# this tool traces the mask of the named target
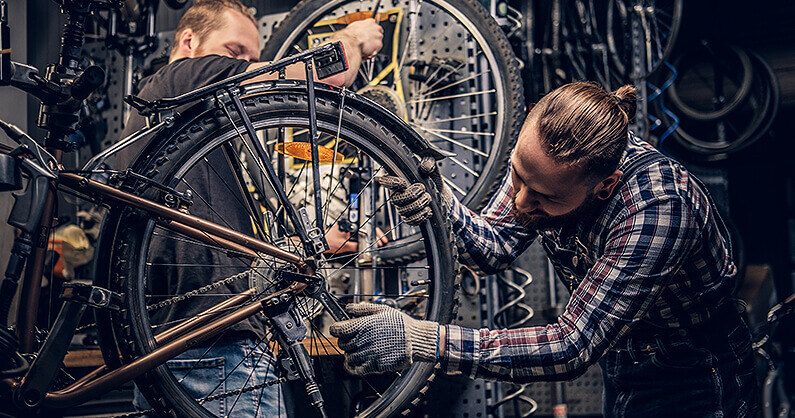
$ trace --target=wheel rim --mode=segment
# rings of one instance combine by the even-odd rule
[[[629,77],[625,63],[631,62],[631,21],[637,15],[640,20],[641,31],[644,35],[644,41],[650,48],[644,46],[644,67],[638,77],[645,78],[658,71],[671,53],[677,37],[681,20],[682,6],[682,0],[671,0],[663,2],[650,0],[644,1],[639,10],[635,10],[633,3],[622,0],[611,0],[607,8],[606,21],[606,39],[613,63],[618,73]]]
[[[431,260],[425,263],[427,274],[434,277],[431,285],[427,286],[428,297],[424,301],[420,301],[415,308],[409,307],[410,312],[417,313],[423,310],[420,305],[424,304],[424,318],[443,320],[449,319],[449,312],[444,311],[449,308],[450,304],[442,299],[448,296],[440,288],[437,292],[433,287],[441,284],[438,279],[443,272],[451,273],[450,266],[445,266],[444,256],[440,252],[435,250],[443,245],[434,234],[429,232],[432,227],[428,226],[422,228],[426,251]],[[412,382],[419,380],[420,375],[427,384],[427,378],[432,370],[432,365],[417,365],[389,384],[389,389],[385,391],[377,390],[382,383],[374,380],[366,383],[375,391],[383,395],[380,400],[372,404],[361,415],[368,415],[381,414],[402,407],[406,402],[404,390]],[[203,160],[204,156],[210,156],[209,149],[217,149],[218,146],[236,135],[231,131],[204,145],[196,156],[184,163],[181,169],[173,173],[173,179],[172,184],[178,189],[182,185],[196,191],[196,201],[203,199],[198,194],[198,188],[192,186],[189,182],[183,181],[189,173],[201,164],[211,160]],[[340,137],[349,139],[348,145],[356,145],[362,147],[367,154],[384,163],[382,167],[386,167],[390,170],[400,172],[405,170],[395,163],[389,161],[392,157],[371,144],[357,143],[358,134],[347,127],[343,127],[340,132]],[[284,116],[277,120],[271,119],[254,120],[255,126],[259,131],[268,124],[291,125],[296,127],[292,138],[297,139],[302,135],[299,131],[306,126],[305,118]],[[140,271],[146,271],[146,278],[152,278],[153,283],[156,276],[152,269],[161,268],[151,261],[153,249],[147,245],[139,249],[144,255],[141,259]],[[144,351],[148,351],[154,348],[153,333],[149,322],[151,318],[147,317],[141,320],[139,331],[150,344]],[[136,302],[137,308],[140,312],[147,312],[146,306],[154,304],[152,299],[139,294]],[[337,124],[329,120],[319,121],[322,131],[336,136]],[[165,367],[161,367],[158,372],[164,379],[170,379],[172,386],[177,384],[173,377]],[[146,234],[157,234],[159,227],[155,227],[153,221],[148,221]],[[403,292],[404,299],[418,299],[418,296],[406,296],[421,288],[423,285],[411,287],[408,293]],[[418,268],[413,266],[389,267],[391,269],[403,269]],[[416,177],[416,173],[402,172],[403,175]],[[265,263],[269,268],[274,269],[274,264]],[[387,292],[383,292],[382,297],[388,296]],[[339,168],[346,164],[341,162]],[[388,273],[382,273],[383,278]],[[148,237],[144,242],[149,243]],[[239,268],[246,268],[245,264]],[[438,226],[434,230],[438,232]]]

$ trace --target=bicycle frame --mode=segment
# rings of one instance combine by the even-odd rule
[[[102,201],[138,208],[151,214],[162,227],[242,255],[253,260],[263,253],[297,266],[300,274],[292,274],[293,281],[286,287],[250,305],[253,289],[212,307],[191,320],[155,336],[161,346],[150,353],[113,371],[103,366],[64,389],[47,394],[85,308],[90,301],[77,299],[65,301],[54,326],[22,380],[4,379],[3,383],[15,392],[18,403],[31,408],[41,405],[58,408],[75,405],[147,372],[186,350],[215,336],[237,322],[292,300],[292,296],[314,284],[315,256],[327,249],[321,222],[312,228],[308,221],[302,220],[291,205],[261,144],[252,140],[268,180],[274,188],[309,256],[305,259],[262,241],[157,202],[143,198],[72,172],[58,171],[63,150],[46,147],[53,159],[46,164],[38,154],[39,166],[49,164],[49,171],[57,173],[56,179],[46,178],[46,190],[29,188],[22,195],[33,195],[27,202],[42,206],[40,221],[28,230],[37,232],[38,243],[26,266],[18,314],[18,333],[22,340],[21,352],[33,354],[35,350],[34,338],[37,307],[40,295],[47,238],[52,225],[55,194],[59,184]],[[309,103],[310,137],[313,161],[318,161],[317,122],[314,104],[314,90],[312,61],[316,62],[318,74],[332,75],[347,69],[341,43],[331,43],[224,80],[175,98],[159,100],[151,103],[129,96],[126,100],[143,114],[161,118],[160,127],[174,119],[169,111],[179,105],[214,98],[220,107],[232,107],[242,121],[249,138],[256,138],[253,126],[241,103],[237,86],[241,82],[263,74],[279,71],[281,76],[286,65],[305,62]],[[91,160],[81,172],[88,173],[110,155],[146,135],[135,135]],[[348,317],[333,298],[319,297],[320,301],[337,320]],[[19,151],[0,145],[0,153],[19,157]],[[318,164],[313,164],[315,187],[319,187]],[[322,219],[318,193],[316,220]],[[26,141],[34,150],[39,146],[31,141]],[[27,167],[34,166],[29,159]]]

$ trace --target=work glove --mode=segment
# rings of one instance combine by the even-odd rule
[[[423,183],[416,183],[410,184],[405,178],[387,175],[374,178],[378,183],[390,190],[390,200],[407,224],[416,226],[430,218],[431,214],[430,204],[431,198]],[[441,177],[436,161],[433,157],[427,156],[421,159],[419,166],[420,175],[431,179],[440,195],[442,214],[445,219],[452,205],[452,192]]]
[[[384,305],[364,302],[346,305],[346,311],[355,318],[332,324],[329,330],[332,336],[338,337],[338,346],[345,351],[344,367],[352,374],[363,375],[398,371],[407,368],[414,361],[436,362],[437,358],[439,335],[439,324],[429,321],[417,320],[397,309]]]

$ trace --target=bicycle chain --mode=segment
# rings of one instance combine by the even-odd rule
[[[238,389],[211,396],[204,399],[197,401],[201,404],[219,399],[228,397],[233,395],[237,395],[249,392],[266,387],[286,382],[288,380],[284,377],[283,377],[270,381],[264,382],[260,384],[245,388]]]
[[[146,307],[147,311],[158,309],[183,301],[198,295],[203,294],[240,279],[248,276],[250,271],[246,271],[215,282],[181,295],[173,297],[155,304],[149,305]]]
[[[260,384],[244,388],[229,391],[208,397],[204,399],[197,399],[198,403],[201,404],[224,398],[249,392],[270,386],[283,383],[287,381],[286,377],[282,377],[271,381],[264,382]],[[126,414],[113,416],[113,418],[129,418],[141,416],[151,413],[158,412],[154,409],[148,409],[150,410],[139,411]]]
[[[220,280],[194,290],[185,294],[173,297],[155,304],[149,305],[145,308],[150,311],[174,304],[188,299],[198,295],[206,293],[210,291],[248,276],[250,270]],[[98,323],[93,323],[75,328],[75,333],[77,333],[96,326]]]

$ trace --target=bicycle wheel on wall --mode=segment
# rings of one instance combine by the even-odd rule
[[[605,16],[605,37],[615,70],[627,80],[631,78],[629,65],[632,61],[632,29],[633,21],[637,22],[639,33],[642,37],[639,41],[642,43],[641,72],[638,77],[645,78],[657,72],[670,55],[675,43],[681,22],[683,0],[611,0],[606,7]]]
[[[403,0],[395,2],[381,2],[377,21],[385,28],[384,47],[374,59],[364,63],[353,89],[402,117],[421,135],[439,147],[454,154],[441,162],[440,171],[455,195],[466,205],[474,210],[482,208],[491,197],[493,189],[505,172],[509,155],[524,120],[524,98],[516,58],[500,28],[478,2],[473,0]],[[270,60],[290,55],[322,41],[349,22],[369,17],[376,1],[342,0],[302,0],[279,24],[265,46],[263,59]],[[414,245],[413,230],[408,228],[400,233],[403,237],[381,253],[386,261],[416,255],[419,249]]]
[[[333,158],[321,158],[323,210],[326,225],[335,225],[336,218],[350,217],[367,236],[353,235],[357,241],[352,253],[330,252],[317,274],[342,302],[369,300],[396,306],[417,317],[443,322],[451,321],[455,303],[454,264],[449,227],[438,212],[419,228],[425,257],[410,264],[384,266],[372,261],[371,253],[378,247],[373,224],[377,214],[390,206],[371,178],[388,173],[421,182],[411,150],[398,139],[417,135],[389,115],[374,114],[365,102],[350,99],[340,110],[340,93],[320,88],[317,92],[318,124],[321,143]],[[124,295],[124,309],[114,316],[114,337],[126,362],[152,351],[161,343],[167,330],[198,316],[210,306],[249,291],[252,303],[282,287],[282,272],[290,270],[287,264],[270,256],[225,250],[179,232],[137,209],[117,208],[108,219],[105,229],[114,242],[110,249],[110,288]],[[192,199],[188,212],[300,255],[303,251],[289,222],[284,221],[272,188],[263,179],[260,162],[251,156],[249,139],[235,130],[242,122],[205,103],[187,111],[183,122],[154,140],[133,169],[180,192],[191,191]],[[276,344],[264,316],[257,316],[198,346],[199,358],[169,362],[139,379],[139,388],[156,411],[171,416],[234,416],[244,403],[264,397],[293,393],[288,399],[297,404],[270,409],[269,413],[308,409],[308,405],[298,405],[306,396],[291,389],[290,362],[276,354]],[[304,342],[315,366],[316,376],[331,416],[384,416],[405,411],[433,378],[434,366],[418,363],[402,373],[362,379],[347,375],[340,366],[342,357],[326,330],[331,320],[317,300],[305,295],[295,301],[309,331]],[[284,189],[294,207],[306,207],[313,215],[314,192],[303,185],[311,184],[311,164],[300,158],[308,125],[306,88],[299,82],[283,82],[245,87],[243,103],[274,166],[279,168]],[[214,354],[217,347],[241,336],[248,338],[248,351],[237,364],[226,364]],[[186,386],[191,373],[203,373],[220,363],[220,383],[207,383],[202,390]],[[168,201],[168,194],[146,183],[127,183],[136,194],[159,201]],[[363,206],[360,218],[349,216],[359,202]],[[254,366],[247,376],[235,375],[245,366]]]
[[[704,118],[694,119],[683,117],[678,119],[676,128],[672,134],[676,147],[671,150],[686,160],[712,162],[726,160],[730,155],[746,148],[767,135],[778,111],[780,92],[778,80],[770,66],[757,54],[750,52],[752,80],[747,97],[732,108],[730,113],[714,120]],[[655,115],[660,115],[663,126],[670,126],[675,122],[671,116],[662,110],[663,103],[659,101],[652,102]]]

